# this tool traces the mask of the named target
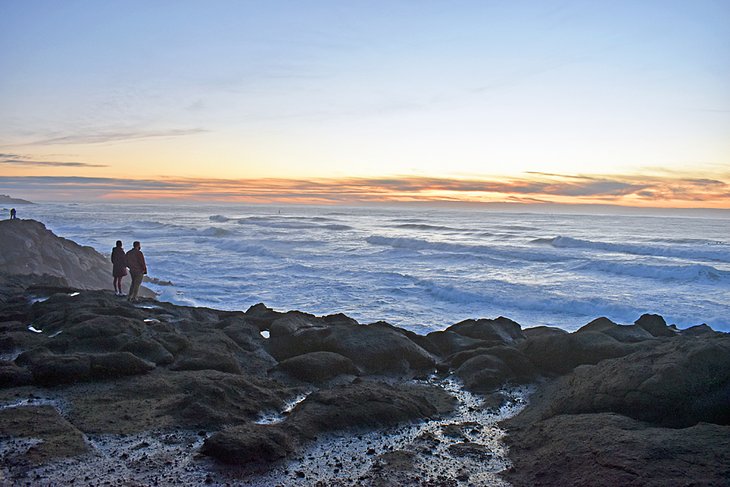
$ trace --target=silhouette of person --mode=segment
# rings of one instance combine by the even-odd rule
[[[10,211],[10,219],[17,219],[16,214],[16,210],[15,208],[11,208]]]
[[[141,245],[139,241],[135,241],[131,250],[126,253],[126,265],[130,271],[132,281],[130,285],[127,301],[137,301],[137,296],[143,277],[147,272],[146,264],[143,253],[141,251]]]
[[[122,278],[127,275],[126,264],[126,255],[122,245],[122,241],[118,240],[115,247],[112,250],[111,257],[111,261],[113,264],[113,271],[112,269],[114,289],[117,296],[124,296],[122,289]]]

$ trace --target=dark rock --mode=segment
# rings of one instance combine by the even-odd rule
[[[484,445],[472,442],[463,442],[451,445],[448,449],[451,454],[456,457],[469,457],[479,461],[487,461],[492,458],[493,454],[489,449],[489,448]]]
[[[123,346],[119,351],[129,352],[144,360],[155,363],[157,365],[166,365],[172,363],[174,360],[174,356],[163,346],[158,342],[150,339],[138,338],[130,341]]]
[[[21,406],[0,409],[0,428],[4,442],[9,437],[24,438],[34,438],[42,441],[31,448],[17,449],[3,452],[3,466],[6,468],[10,466],[31,466],[42,465],[50,462],[77,456],[88,452],[88,447],[83,434],[65,419],[51,406]]]
[[[532,337],[520,344],[519,349],[536,367],[539,372],[546,374],[565,374],[581,364],[594,364],[608,358],[623,356],[635,350],[633,344],[623,343],[603,333],[588,331],[584,332],[562,335],[545,335]]]
[[[528,338],[539,337],[543,336],[556,335],[565,335],[569,333],[561,328],[546,326],[537,326],[529,328],[523,330],[523,334]]]
[[[21,354],[16,361],[20,364],[27,366],[30,370],[36,383],[47,386],[87,381],[95,379],[102,380],[124,376],[142,374],[154,369],[155,365],[127,352],[118,352],[103,354],[84,354],[80,353],[63,355],[53,354],[47,350],[40,349]]]
[[[525,423],[518,417],[503,423],[509,431],[507,439],[514,468],[502,473],[514,487],[543,487],[565,485],[587,485],[645,487],[660,487],[672,485],[727,485],[730,461],[730,427],[703,423],[684,429],[657,428],[617,414],[560,415],[535,423]]]
[[[248,424],[226,429],[213,435],[205,441],[200,452],[226,463],[239,465],[269,463],[283,458],[294,449],[294,442],[283,428],[273,425]]]
[[[96,354],[89,354],[91,378],[105,380],[125,376],[143,374],[152,370],[155,368],[155,364],[140,358],[129,352],[112,352],[114,353]]]
[[[328,352],[312,352],[287,359],[281,362],[274,370],[281,371],[296,379],[308,382],[324,382],[344,374],[354,375],[358,375],[359,371],[353,362],[348,358],[336,353]]]
[[[393,326],[383,323],[376,323],[369,325],[358,325],[347,322],[330,323],[303,313],[292,312],[275,321],[271,326],[271,336],[268,340],[271,354],[279,361],[310,352],[325,351],[337,353],[350,359],[360,368],[369,373],[407,373],[412,370],[434,369],[435,361],[432,355],[400,333]]]
[[[90,380],[91,374],[91,363],[89,355],[85,354],[63,355],[57,355],[49,352],[30,355],[26,353],[21,354],[16,361],[21,364],[27,364],[33,376],[34,382],[43,385],[48,386],[71,383]]]
[[[595,332],[600,332],[612,337],[621,342],[637,342],[654,338],[653,335],[638,325],[619,325],[604,317],[601,317],[594,320],[580,328],[576,333]]]
[[[663,317],[656,314],[645,314],[635,321],[635,325],[641,327],[655,337],[671,337],[676,335],[676,331],[668,327]]]
[[[222,328],[225,334],[237,344],[241,348],[246,351],[256,351],[262,347],[262,337],[258,328],[257,328],[243,320],[231,322],[231,320],[227,320],[226,325]]]
[[[33,378],[31,373],[27,368],[19,367],[12,362],[0,361],[0,388],[13,387],[28,385],[32,383]]]
[[[570,414],[600,412],[616,412],[639,420],[672,427],[687,427],[702,421],[730,425],[730,338],[702,340],[691,338],[676,337],[657,346],[641,350],[626,356],[601,362],[594,366],[579,367],[571,374],[561,379],[552,387],[549,412]]]
[[[493,320],[487,319],[472,320],[472,319],[463,321],[449,327],[446,331],[452,331],[461,335],[479,340],[494,341],[509,345],[514,345],[526,338],[519,324],[507,318],[501,316]]]
[[[245,313],[247,321],[262,330],[269,330],[273,322],[282,317],[284,313],[277,312],[267,307],[263,303],[259,303],[250,307]]]
[[[480,339],[477,339],[462,335],[453,331],[438,331],[427,334],[428,339],[433,343],[437,350],[439,355],[444,356],[448,356],[463,351],[486,346],[490,343]],[[495,344],[502,343],[497,341],[490,342]]]
[[[706,324],[702,324],[687,328],[688,329],[681,330],[681,334],[685,336],[715,336],[719,334]]]
[[[486,354],[481,354],[466,361],[454,372],[463,382],[466,389],[477,392],[489,392],[499,387],[513,375],[508,366],[500,359],[492,355]]]
[[[166,413],[176,418],[178,423],[195,427],[213,429],[226,425],[252,421],[265,411],[282,409],[286,397],[299,391],[289,391],[277,384],[255,378],[229,374],[211,370],[200,371],[178,372],[166,383],[176,390],[177,399],[164,407]]]
[[[307,438],[315,437],[323,432],[356,428],[375,428],[430,417],[449,411],[453,408],[453,397],[447,394],[442,388],[401,384],[396,387],[384,383],[371,381],[359,381],[355,383],[328,390],[321,390],[311,394],[293,410],[285,423],[300,430]]]
[[[235,357],[230,354],[218,353],[201,348],[198,348],[187,353],[186,355],[179,358],[170,366],[170,370],[180,371],[187,370],[216,370],[229,373],[237,374],[241,374],[241,367]]]

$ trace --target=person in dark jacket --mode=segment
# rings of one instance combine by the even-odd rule
[[[115,247],[112,250],[111,257],[111,261],[113,264],[113,269],[112,271],[115,294],[118,296],[124,296],[122,289],[122,278],[127,275],[126,267],[126,257],[125,252],[122,246],[122,241],[118,240]]]
[[[16,214],[16,210],[15,208],[11,208],[10,211],[10,220],[17,219]]]
[[[129,268],[132,280],[127,299],[130,301],[136,301],[138,292],[144,275],[147,274],[147,269],[143,253],[141,251],[141,245],[139,241],[135,241],[131,250],[126,253],[126,266]]]

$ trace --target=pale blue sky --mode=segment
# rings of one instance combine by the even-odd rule
[[[482,177],[545,172],[564,174],[656,174],[668,171],[725,177],[730,159],[730,1],[255,1],[0,1],[0,151],[14,156],[15,163],[0,164],[15,176],[128,176],[127,170],[149,177],[168,175],[188,177],[335,177],[366,176]],[[21,165],[22,158],[55,162],[71,160],[90,167]]]

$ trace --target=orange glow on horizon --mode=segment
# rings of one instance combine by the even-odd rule
[[[427,202],[553,204],[588,204],[665,208],[705,208],[730,209],[730,185],[722,180],[660,177],[590,176],[533,175],[529,178],[479,180],[401,177],[385,178],[300,179],[190,179],[124,180],[123,187],[117,187],[116,180],[111,179],[104,185],[98,197],[107,200],[144,200],[207,201],[273,204],[277,203],[333,205],[337,204]]]

